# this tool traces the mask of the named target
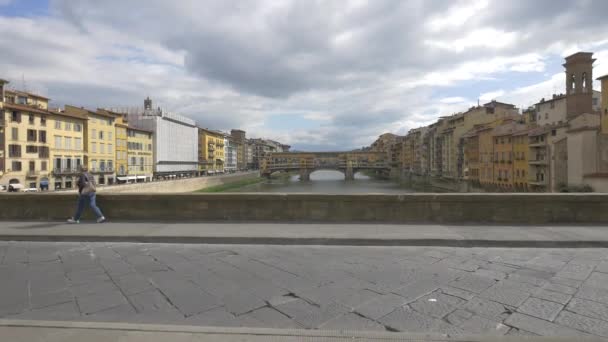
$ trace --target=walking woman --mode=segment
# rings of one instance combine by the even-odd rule
[[[77,184],[79,191],[77,210],[75,215],[66,222],[71,223],[79,223],[85,206],[87,202],[97,217],[97,223],[101,223],[106,220],[101,211],[96,204],[96,185],[93,176],[89,173],[86,166],[81,166]]]

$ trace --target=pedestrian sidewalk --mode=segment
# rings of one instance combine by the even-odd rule
[[[3,341],[34,341],[57,342],[75,342],[86,341],[90,342],[111,341],[132,342],[136,341],[157,342],[163,341],[182,342],[212,341],[217,342],[296,342],[300,341],[315,342],[368,341],[449,342],[509,342],[522,341],[567,342],[572,341],[572,337],[550,337],[461,336],[450,337],[445,335],[433,334],[378,332],[302,330],[296,329],[236,328],[204,327],[169,325],[154,325],[119,323],[81,322],[32,321],[18,320],[0,320],[0,335]],[[577,337],[576,341],[601,341],[597,338]]]
[[[0,240],[9,241],[80,241],[181,243],[246,244],[317,245],[417,246],[506,247],[558,247],[562,248],[585,247],[608,247],[608,226],[585,226],[561,225],[539,226],[443,225],[356,224],[312,224],[258,223],[124,223],[109,222],[101,224],[87,223],[72,225],[61,222],[12,222],[0,221]]]

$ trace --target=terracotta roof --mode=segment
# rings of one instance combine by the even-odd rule
[[[67,113],[64,111],[53,111],[49,113],[53,115],[58,115],[68,117],[79,119],[84,121],[87,120],[88,120],[88,118],[74,113]]]
[[[596,79],[599,80],[608,79],[608,74],[601,76]]]
[[[599,173],[595,173],[587,174],[583,175],[583,177],[600,178],[608,178],[608,173],[597,172]]]
[[[130,130],[138,131],[147,133],[151,133],[153,134],[154,132],[150,130],[134,127],[127,126],[127,129]],[[118,123],[117,125],[119,125]]]
[[[52,113],[47,110],[46,110],[38,108],[32,106],[24,105],[17,104],[4,102],[4,108],[16,110],[41,114],[46,114],[48,115]]]
[[[29,96],[40,99],[49,100],[49,98],[36,94],[24,91],[23,91],[7,89],[6,88],[5,93],[13,93],[17,95],[24,95]]]
[[[596,126],[583,126],[578,128],[567,130],[567,133],[574,133],[584,131],[591,131],[596,130],[594,131],[599,131],[600,127]]]

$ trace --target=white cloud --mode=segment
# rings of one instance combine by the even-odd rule
[[[487,102],[493,100],[494,100],[504,95],[506,91],[502,90],[498,90],[496,91],[488,92],[480,94],[479,99],[481,101]]]
[[[245,2],[234,0],[220,0],[167,2],[163,0],[132,1],[112,0],[51,0],[50,16],[42,17],[10,17],[0,14],[0,62],[1,78],[8,78],[17,87],[24,74],[29,88],[50,96],[58,104],[66,103],[91,107],[140,105],[145,96],[151,96],[157,105],[191,116],[204,126],[218,129],[243,128],[253,137],[264,136],[299,146],[338,148],[362,147],[384,131],[402,132],[432,122],[439,116],[467,109],[478,96],[510,101],[520,106],[550,95],[554,87],[558,92],[564,87],[557,75],[543,81],[544,64],[574,47],[605,50],[605,34],[608,24],[600,13],[602,3],[582,3],[551,6],[535,1],[398,1],[362,0],[327,2],[298,0]],[[501,84],[499,94],[490,80],[507,79],[516,73],[534,73],[537,85]],[[295,113],[319,125],[313,129],[300,127],[287,121]],[[608,73],[608,55],[599,51],[596,73]],[[475,90],[461,86],[465,84],[476,83]],[[445,87],[451,87],[448,95],[441,95]],[[538,15],[550,10],[552,15]]]

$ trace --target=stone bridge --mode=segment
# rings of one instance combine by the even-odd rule
[[[355,152],[275,152],[267,154],[260,162],[260,172],[262,176],[268,177],[275,172],[299,171],[301,180],[309,180],[311,173],[317,170],[337,170],[343,172],[346,180],[353,180],[356,172],[363,170],[371,170],[380,173],[386,173],[390,172],[390,166],[387,161],[386,153],[382,152],[375,152],[359,151]]]

